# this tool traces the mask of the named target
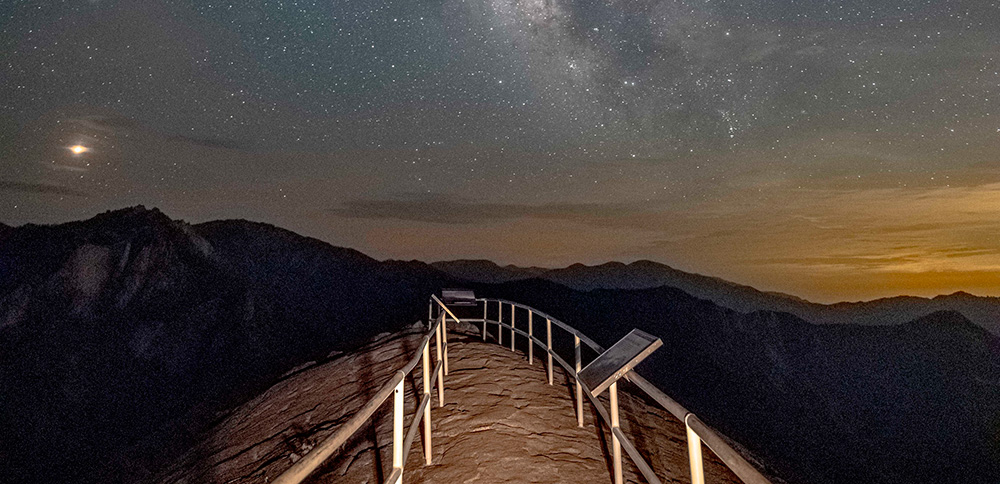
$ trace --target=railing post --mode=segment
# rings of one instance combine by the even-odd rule
[[[428,323],[429,327],[433,325],[433,301],[431,301],[430,303],[429,301],[428,314]]]
[[[516,308],[514,304],[511,304],[511,351],[513,352],[515,349],[515,343],[516,339],[515,332],[515,310]]]
[[[534,345],[533,334],[533,311],[529,311],[528,326],[529,352],[528,350],[529,361],[529,365],[533,365],[533,349]]]
[[[503,314],[502,306],[502,302],[498,301],[498,333],[497,337],[499,345],[503,345],[502,336],[503,333],[502,328],[502,312]]]
[[[546,321],[547,343],[547,360],[548,366],[547,370],[548,382],[549,385],[553,385],[553,358],[551,353],[552,345],[551,320],[547,318]]]
[[[692,484],[705,484],[702,456],[701,442],[700,438],[688,424],[687,420],[690,415],[690,413],[684,417],[688,442],[688,446],[691,474],[691,480]]]
[[[444,362],[443,367],[443,372],[445,376],[449,374],[448,344],[447,321],[447,312],[441,311],[442,320],[441,324],[443,339]]]
[[[404,409],[403,400],[404,396],[403,387],[404,377],[396,386],[394,391],[393,418],[393,465],[394,471],[399,468],[398,478],[391,484],[400,484],[402,480],[403,456],[403,442],[404,438],[403,431],[403,423]]]
[[[621,459],[621,444],[614,430],[619,428],[619,411],[617,387],[617,381],[612,383],[609,389],[611,412],[612,440],[614,480],[614,484],[623,484],[622,466]]]
[[[487,327],[487,322],[486,324],[487,316],[487,301],[483,300],[483,311],[482,334],[482,338],[484,342],[486,341]]]
[[[582,387],[579,378],[579,373],[581,370],[581,354],[580,339],[578,335],[574,334],[575,356],[575,370],[574,375],[576,382],[576,386],[575,390],[576,396],[576,403],[578,427],[584,427],[583,414]]]
[[[438,390],[439,408],[444,406],[444,386],[443,364],[438,369],[438,378],[437,380]],[[442,350],[442,345],[441,326],[439,325],[436,329],[435,333],[436,347],[436,358],[437,362],[442,362],[443,353]]]
[[[430,346],[429,341],[423,345],[422,356],[423,398],[427,398],[427,405],[424,406],[423,423],[423,437],[425,461],[425,465],[429,465],[432,463],[431,428],[431,409],[430,394],[431,390],[430,383]]]

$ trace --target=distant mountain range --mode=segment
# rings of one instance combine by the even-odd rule
[[[843,325],[815,325],[788,313],[762,311],[740,313],[670,287],[636,290],[603,290],[579,291],[538,278],[499,285],[473,284],[478,293],[497,295],[535,307],[573,325],[606,346],[636,327],[661,337],[664,344],[638,370],[676,400],[733,439],[749,448],[774,473],[790,483],[887,483],[994,482],[1000,474],[1000,443],[995,434],[1000,407],[1000,340],[954,311],[937,312],[904,324],[881,326]],[[571,355],[572,342],[565,339],[554,345]]]
[[[644,260],[627,264],[613,262],[592,266],[576,264],[561,269],[523,268],[510,265],[500,266],[488,260],[456,260],[431,263],[434,267],[460,279],[477,282],[498,283],[537,278],[548,280],[579,290],[608,289],[645,289],[667,286],[680,289],[694,296],[740,312],[765,311],[787,312],[817,324],[893,325],[902,324],[941,311],[956,311],[977,325],[996,335],[1000,335],[1000,297],[981,297],[962,292],[928,298],[905,296],[886,298],[863,302],[845,302],[833,304],[816,304],[788,294],[761,291],[749,286],[737,284],[719,278],[684,272],[659,263]]]
[[[896,325],[874,317],[878,327],[856,324],[813,324],[787,311],[764,310],[752,304],[797,303],[806,308],[825,307],[648,262],[559,269],[501,267],[478,261],[439,263],[377,261],[357,251],[335,247],[270,225],[236,220],[192,225],[172,220],[158,211],[139,207],[102,214],[89,220],[52,226],[27,225],[0,232],[0,428],[6,429],[0,444],[6,482],[141,482],[183,452],[210,423],[265,388],[291,368],[357,347],[379,333],[396,331],[426,316],[428,295],[444,287],[467,285],[480,295],[518,300],[566,321],[607,346],[636,326],[662,338],[665,344],[639,370],[663,390],[748,449],[773,472],[790,483],[992,482],[1000,472],[1000,444],[995,436],[1000,397],[1000,340],[955,311],[930,312]],[[571,351],[570,341],[557,337],[557,350]],[[896,298],[917,305],[940,299]]]

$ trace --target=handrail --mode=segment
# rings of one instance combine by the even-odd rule
[[[430,416],[432,387],[437,383],[439,407],[444,405],[444,375],[448,375],[448,343],[446,322],[449,316],[457,322],[462,322],[439,298],[431,295],[429,322],[435,302],[441,309],[421,341],[414,356],[385,383],[368,402],[344,424],[274,480],[275,484],[299,484],[354,435],[387,399],[393,394],[393,467],[386,483],[401,484],[406,458],[422,422],[425,464],[432,463]],[[611,429],[615,450],[615,482],[621,482],[620,448],[624,449],[646,480],[652,484],[661,484],[653,470],[618,426],[617,384],[611,386],[611,415],[578,377],[582,361],[580,351],[581,342],[600,354],[604,348],[571,326],[545,313],[525,305],[501,299],[476,298],[485,305],[483,319],[466,319],[483,323],[483,337],[485,341],[487,322],[510,330],[513,344],[516,333],[529,338],[529,348],[536,344],[546,350],[548,358],[548,383],[552,384],[552,362],[558,362],[576,381],[576,405],[578,425],[583,427],[582,394],[586,393],[601,419]],[[686,424],[693,484],[704,484],[700,445],[703,440],[738,477],[748,484],[771,484],[766,478],[710,427],[633,370],[624,376],[670,413]],[[407,433],[403,435],[404,401],[403,381],[422,359],[423,365],[423,391]],[[552,324],[574,335],[576,365],[571,365],[552,349]],[[528,331],[514,328],[514,307],[529,311]],[[547,342],[534,336],[532,321],[535,315],[546,319]],[[496,321],[487,319],[487,302],[498,302],[501,310]],[[430,338],[436,335],[436,363],[432,370],[429,363]],[[502,322],[503,304],[512,305],[511,324]]]
[[[651,484],[660,482],[649,466],[613,420],[617,420],[615,415],[609,418],[603,406],[589,391],[581,392],[585,386],[579,378],[581,360],[578,343],[582,342],[599,354],[604,352],[603,347],[573,327],[543,312],[526,305],[498,298],[477,298],[475,301],[484,303],[483,332],[484,340],[486,323],[494,323],[510,330],[512,339],[516,333],[529,337],[529,345],[536,344],[545,349],[551,358],[549,362],[551,375],[551,362],[554,358],[576,381],[577,389],[576,394],[578,414],[578,422],[582,427],[581,393],[585,393],[606,425],[611,428],[616,441],[620,443],[646,479]],[[695,414],[689,411],[640,375],[633,369],[624,376],[666,410],[685,424],[689,441],[689,456],[693,484],[704,484],[704,476],[700,445],[702,440],[735,475],[747,484],[771,484],[769,480],[732,447],[713,429],[700,420]],[[521,308],[543,318],[573,335],[576,343],[576,366],[572,367],[551,348],[551,330],[548,335],[548,341],[544,342],[533,336],[530,331],[524,332],[502,321],[504,304]],[[499,304],[498,320],[494,321],[487,318],[487,305],[491,301]]]
[[[390,393],[394,396],[393,469],[386,483],[397,484],[401,482],[404,461],[420,423],[424,424],[425,461],[428,465],[432,459],[430,440],[430,389],[436,382],[438,386],[439,402],[443,407],[443,378],[440,371],[447,355],[446,349],[442,354],[442,337],[444,325],[444,317],[442,313],[430,326],[428,332],[423,337],[415,355],[383,385],[371,399],[343,425],[274,480],[273,484],[299,484],[322,464],[351,437],[358,431],[361,427],[389,397]],[[423,359],[423,393],[412,423],[405,439],[402,434],[403,404],[403,380],[416,366]],[[429,343],[432,335],[437,336],[437,362],[433,371],[434,375],[430,378],[429,357]]]
[[[602,353],[604,349],[603,347],[588,337],[571,326],[541,311],[525,305],[504,299],[492,298],[478,298],[475,300],[480,302],[489,301],[499,302],[503,304],[513,305],[532,312],[543,318],[550,320],[555,325],[580,338],[581,342],[586,344],[598,353]]]
[[[449,370],[448,365],[447,330],[447,326],[446,324],[442,326],[442,331],[444,342],[444,363],[443,374],[448,376]],[[431,299],[447,312],[457,323],[462,322],[442,301],[432,294]],[[432,310],[434,304],[430,304],[429,310]],[[438,315],[443,317],[443,313]]]

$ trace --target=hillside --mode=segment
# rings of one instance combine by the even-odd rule
[[[335,351],[349,350],[378,334],[415,321],[426,309],[426,298],[438,281],[397,266],[386,266],[355,251],[340,249],[272,227],[242,222],[222,222],[196,227],[171,220],[158,211],[139,207],[106,213],[89,220],[53,226],[24,226],[13,230],[0,246],[0,372],[5,404],[0,407],[0,425],[12,430],[0,444],[9,482],[133,482],[143,478],[189,446],[192,438],[220,412],[256,394],[289,368]]]
[[[240,220],[225,220],[194,225],[193,230],[214,246],[216,258],[227,272],[237,275],[282,303],[281,310],[284,317],[304,322],[318,335],[335,331],[337,338],[352,347],[365,341],[376,333],[426,317],[427,297],[452,281],[448,276],[421,263],[393,262],[380,262],[352,249],[341,248],[270,225]]]

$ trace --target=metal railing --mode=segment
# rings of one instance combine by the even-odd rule
[[[422,422],[425,465],[432,464],[431,429],[431,388],[437,383],[439,408],[444,406],[444,378],[448,373],[448,341],[446,321],[449,317],[458,323],[463,322],[433,294],[429,306],[428,320],[433,322],[421,341],[415,356],[387,382],[379,390],[360,410],[328,437],[274,480],[274,484],[299,484],[347,442],[389,397],[393,395],[393,468],[385,483],[401,484],[406,457]],[[575,402],[578,427],[584,427],[583,398],[585,393],[605,424],[611,429],[613,446],[614,482],[622,483],[621,449],[625,451],[649,484],[662,483],[649,465],[620,428],[616,382],[610,388],[611,413],[592,394],[579,377],[582,366],[581,341],[600,355],[605,349],[578,330],[536,309],[506,300],[477,298],[483,305],[483,319],[466,318],[464,322],[482,322],[482,338],[487,339],[487,324],[498,324],[497,343],[503,345],[503,328],[510,329],[511,351],[515,350],[517,333],[529,338],[528,353],[529,364],[534,362],[534,346],[538,345],[546,351],[548,384],[553,385],[553,361],[557,362],[575,379]],[[682,406],[632,370],[624,377],[686,425],[692,484],[705,484],[700,443],[705,443],[740,479],[749,484],[772,484],[727,443],[722,437]],[[423,393],[407,433],[403,435],[404,401],[403,381],[418,363],[422,362]],[[572,366],[552,349],[552,325],[564,330],[573,336],[575,361]],[[534,337],[534,319],[536,315],[546,320],[546,341]],[[515,307],[528,311],[527,331],[516,328]],[[498,320],[487,319],[489,302],[497,302]],[[430,338],[435,335],[436,365],[430,368]],[[505,323],[502,316],[505,304],[511,308],[509,324]],[[434,305],[441,308],[437,317],[433,317]]]
[[[497,324],[497,343],[503,345],[503,328],[510,329],[511,351],[515,350],[515,337],[519,334],[528,338],[528,361],[533,364],[535,344],[546,351],[548,384],[553,385],[553,360],[559,363],[575,380],[575,397],[577,421],[578,426],[583,427],[583,394],[586,394],[595,409],[612,433],[614,482],[618,484],[622,483],[621,449],[624,449],[645,479],[651,484],[657,484],[661,482],[647,462],[620,429],[616,383],[609,388],[610,414],[579,378],[582,364],[581,351],[581,341],[598,354],[604,353],[604,348],[576,329],[543,312],[528,306],[501,299],[476,298],[483,306],[482,335],[484,342],[487,336],[487,324]],[[739,479],[748,484],[772,484],[764,476],[717,433],[694,414],[672,399],[632,369],[624,377],[666,410],[684,423],[688,440],[689,460],[693,484],[705,484],[701,444],[705,443]],[[575,362],[572,366],[552,349],[552,324],[573,335]],[[535,315],[546,320],[546,341],[534,337],[534,319]],[[515,308],[522,308],[528,312],[527,331],[517,329]],[[494,301],[497,305],[497,320],[488,320],[488,305]],[[504,306],[510,306],[509,325],[503,321]]]
[[[447,373],[447,328],[445,322],[445,313],[455,316],[436,297],[432,297],[443,309],[423,337],[414,357],[387,382],[379,390],[360,410],[328,437],[274,480],[273,484],[299,484],[321,465],[337,450],[346,443],[392,394],[393,398],[393,468],[385,482],[392,484],[401,484],[405,460],[421,423],[423,423],[423,441],[425,464],[432,464],[431,429],[431,389],[437,382],[439,407],[444,407],[444,377]],[[422,362],[422,373],[423,391],[412,422],[405,436],[403,435],[404,393],[403,383],[406,377],[416,366],[418,362]],[[430,337],[435,335],[436,363],[432,371],[430,365]]]

